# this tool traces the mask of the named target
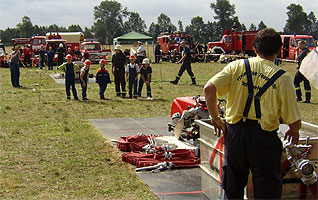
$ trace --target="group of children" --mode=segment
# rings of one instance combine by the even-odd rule
[[[144,83],[147,85],[147,100],[152,100],[151,89],[150,84],[151,80],[151,76],[152,70],[150,66],[150,60],[147,58],[144,59],[141,66],[135,63],[136,57],[132,55],[130,58],[130,62],[127,66],[125,71],[126,73],[126,78],[129,83],[129,98],[135,97],[133,98],[141,97],[142,88]],[[65,74],[65,85],[66,89],[67,99],[71,99],[70,89],[72,88],[72,92],[75,100],[79,100],[75,86],[75,71],[78,71],[79,67],[78,65],[72,62],[72,56],[68,54],[66,57],[67,62],[59,66],[58,69],[63,71]],[[99,86],[99,94],[101,100],[105,100],[104,94],[106,90],[107,86],[111,81],[109,72],[106,68],[106,60],[102,59],[99,63],[99,68],[96,73],[96,82]],[[89,71],[91,64],[90,60],[86,59],[84,63],[84,67],[80,70],[80,82],[82,89],[82,101],[88,100],[87,95],[87,91],[88,79]],[[137,91],[138,77],[140,73],[139,85]]]

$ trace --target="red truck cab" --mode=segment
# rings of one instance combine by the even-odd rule
[[[294,34],[296,35],[281,35],[283,45],[281,50],[281,54],[280,55],[282,59],[293,60],[297,59],[296,58],[296,53],[298,46],[298,42],[302,40],[305,40],[309,49],[309,50],[313,50],[316,46],[315,41],[313,37],[309,35],[298,35]]]
[[[225,52],[227,54],[231,54],[235,51],[235,54],[239,54],[243,52],[249,55],[254,56],[255,54],[253,50],[253,41],[257,33],[257,31],[247,31],[231,32],[230,30],[226,30],[222,36],[221,37],[220,41],[216,42],[209,42],[208,45],[210,51],[220,54]]]
[[[33,53],[37,54],[40,49],[41,45],[45,46],[46,44],[46,37],[44,36],[33,36],[30,41],[32,52],[33,50]]]
[[[106,59],[106,57],[111,55],[111,50],[109,49],[102,49],[101,46],[100,42],[94,39],[86,39],[88,40],[84,40],[84,42],[80,44],[80,49],[82,52],[83,53],[86,48],[90,56],[89,58],[91,62],[98,62],[102,59]]]

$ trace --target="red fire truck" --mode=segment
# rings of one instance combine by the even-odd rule
[[[157,41],[160,44],[161,48],[161,56],[162,60],[167,60],[174,59],[175,56],[180,56],[181,52],[180,43],[182,41],[186,41],[190,48],[191,49],[192,44],[193,46],[193,39],[191,35],[185,32],[181,32],[177,31],[170,34],[167,32],[162,33],[158,36]]]
[[[95,39],[85,39],[83,43],[81,43],[80,48],[83,53],[86,48],[90,56],[89,58],[91,62],[98,62],[102,59],[106,59],[106,57],[111,55],[111,50],[109,49],[102,49],[101,46],[100,42],[99,42]]]
[[[212,52],[218,54],[223,54],[221,53],[229,54],[233,54],[233,53],[237,54],[237,55],[241,53],[250,55],[251,56],[255,56],[255,54],[253,50],[253,41],[257,33],[257,31],[247,31],[231,32],[230,30],[226,30],[222,36],[221,37],[220,41],[216,42],[209,42],[208,45],[210,52]]]
[[[77,46],[79,49],[81,42],[85,41],[84,40],[84,34],[81,32],[50,32],[46,34],[46,38],[48,41],[50,37],[54,36],[57,38],[51,38],[54,39],[62,39],[67,41],[66,44],[66,48],[71,48],[73,51]],[[60,36],[60,38],[56,37],[59,36]]]
[[[304,40],[307,42],[307,46],[309,47],[309,50],[313,50],[316,46],[315,41],[313,37],[309,35],[298,35],[294,34],[296,35],[281,35],[283,46],[281,50],[281,54],[280,55],[282,59],[293,60],[297,59],[296,58],[296,53],[299,41]]]
[[[41,45],[44,45],[45,47],[46,43],[46,37],[44,36],[33,36],[30,41],[32,51],[37,54],[40,49]]]

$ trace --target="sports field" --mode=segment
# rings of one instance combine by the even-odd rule
[[[122,162],[119,154],[87,119],[94,118],[113,118],[169,116],[172,100],[177,97],[203,94],[202,89],[207,80],[223,68],[226,64],[212,63],[192,63],[193,70],[197,78],[198,86],[189,86],[191,80],[185,72],[178,86],[172,85],[168,81],[174,79],[180,65],[164,62],[157,64],[152,64],[153,71],[152,88],[154,100],[149,101],[122,99],[115,96],[114,84],[109,85],[106,91],[106,98],[111,99],[104,101],[99,100],[98,87],[95,83],[88,83],[88,97],[91,101],[66,101],[64,85],[55,83],[49,75],[53,71],[25,68],[21,69],[21,84],[25,89],[18,89],[11,86],[9,68],[0,68],[0,199],[156,199],[147,186],[140,181],[131,166]],[[312,104],[298,103],[303,120],[311,123],[318,124],[317,106],[318,102],[318,90],[312,89]],[[280,66],[294,76],[296,64],[290,63],[284,63]],[[98,65],[93,65],[90,72],[95,74]],[[81,91],[80,85],[76,85],[79,95]],[[146,91],[142,91],[145,98]],[[109,70],[110,65],[106,65]]]

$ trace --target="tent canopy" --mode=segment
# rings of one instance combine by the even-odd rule
[[[128,33],[121,36],[113,39],[113,41],[114,45],[122,43],[132,43],[138,41],[153,41],[153,38],[146,35],[141,34],[133,31],[133,32]]]

